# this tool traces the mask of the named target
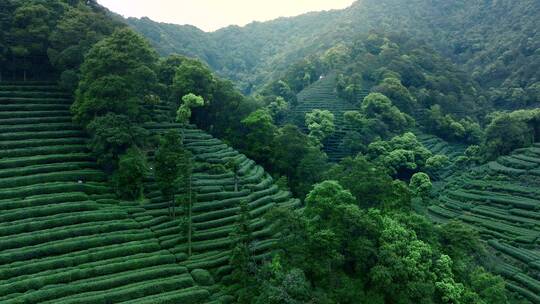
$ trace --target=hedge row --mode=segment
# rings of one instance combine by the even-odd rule
[[[504,166],[516,169],[523,169],[528,170],[526,169],[531,169],[537,166],[539,164],[519,159],[512,156],[502,156],[497,159],[498,160],[496,161]]]
[[[487,219],[473,216],[463,215],[460,218],[465,221],[474,223],[482,226],[492,231],[493,231],[509,235],[513,237],[519,238],[523,241],[528,243],[532,243],[539,236],[539,232],[518,227],[511,225],[505,224],[501,222],[495,222],[490,219]]]
[[[459,214],[455,212],[449,210],[439,206],[434,205],[428,207],[428,210],[433,213],[444,218],[448,218],[450,219],[459,216]]]
[[[73,238],[69,240],[56,241],[43,245],[29,247],[22,249],[13,249],[0,252],[0,264],[5,264],[14,262],[55,255],[96,247],[139,240],[144,240],[153,236],[150,231],[142,231],[139,229],[135,230],[128,230],[117,232],[107,233],[97,236],[86,236]]]
[[[29,91],[24,88],[19,89],[15,88],[6,88],[10,90],[9,91],[5,90],[0,90],[0,96],[3,97],[32,97],[36,98],[45,97],[51,98],[49,97],[58,97],[65,98],[70,96],[66,93],[61,91],[46,91],[42,90],[38,91]]]
[[[134,257],[149,253],[155,255],[162,249],[155,240],[148,240],[139,240],[130,242],[94,247],[87,249],[56,256],[52,256],[34,260],[30,263],[23,261],[17,262],[0,267],[0,279],[6,279],[48,271],[64,271],[63,269],[78,267],[83,268],[90,268],[99,265],[112,263],[118,261],[125,261],[125,256],[132,256]]]
[[[60,214],[48,216],[44,218],[29,218],[14,222],[0,224],[0,237],[13,235],[60,227],[86,223],[93,223],[97,222],[101,223],[113,220],[120,220],[127,219],[128,215],[124,212],[120,210],[97,210],[95,211],[90,211],[78,212],[74,214]]]
[[[62,138],[40,139],[34,139],[14,141],[4,141],[0,142],[0,149],[7,149],[28,148],[39,147],[43,146],[66,145],[82,145],[87,143],[86,138],[79,138],[75,137],[73,138]]]
[[[20,187],[44,183],[62,182],[73,181],[77,182],[80,180],[83,182],[93,181],[102,182],[107,180],[107,178],[103,171],[90,169],[86,169],[84,170],[80,170],[61,172],[42,173],[33,175],[16,177],[4,178],[0,179],[0,188],[11,188]]]
[[[24,219],[31,218],[45,217],[58,214],[64,214],[72,212],[91,211],[96,211],[100,209],[99,205],[92,201],[83,201],[74,203],[69,202],[36,207],[19,208],[11,211],[5,211],[0,214],[0,222],[11,222]]]
[[[503,210],[487,206],[479,206],[473,209],[474,213],[478,214],[492,218],[506,221],[510,223],[515,223],[528,224],[533,226],[537,224],[538,222],[534,220],[529,219],[517,216],[509,215],[507,210]]]
[[[133,276],[132,278],[125,278],[125,281],[132,280],[133,283],[112,289],[93,292],[85,292],[69,297],[57,300],[65,304],[81,304],[86,303],[90,304],[97,303],[111,303],[121,301],[127,301],[175,290],[177,291],[194,286],[193,278],[188,274],[184,274],[166,277],[171,274],[172,266],[159,271],[148,271],[145,273],[140,273],[140,277]],[[116,284],[123,284],[117,277],[110,280]],[[56,300],[55,301],[45,302],[43,303],[58,303]],[[82,290],[86,290],[86,286],[84,286]],[[103,283],[107,284],[108,282]]]
[[[72,129],[74,130],[68,130],[46,131],[26,132],[4,133],[0,133],[0,141],[22,140],[31,139],[43,139],[62,138],[77,137],[81,138],[86,136],[82,130]]]
[[[142,280],[150,280],[166,276],[185,274],[186,269],[182,267],[174,267],[172,260],[173,256],[169,254],[160,256],[149,257],[141,261],[136,260],[132,261],[127,261],[115,264],[99,266],[83,271],[76,269],[72,271],[57,274],[35,280],[33,284],[54,285],[54,287],[44,288],[28,293],[17,299],[19,301],[23,301],[27,303],[47,303],[44,301],[55,300],[51,303],[58,303],[57,299],[64,303],[73,303],[60,298],[75,295],[76,303],[106,303],[106,301],[99,301],[95,296],[101,294],[99,291],[104,291],[111,296],[116,291],[118,297],[121,290],[125,290],[128,284],[138,283]],[[35,286],[28,282],[27,289],[36,289],[31,287]],[[93,295],[91,302],[84,302]],[[21,288],[14,282],[15,288]],[[119,286],[118,290],[112,289]],[[114,298],[108,298],[110,302]],[[119,300],[117,297],[115,301]]]
[[[71,119],[71,115],[68,109],[63,109],[61,110],[56,110],[34,111],[0,111],[0,119],[7,119],[8,123],[10,119],[28,119],[37,118],[60,117],[67,117]]]
[[[0,210],[10,210],[20,208],[39,206],[69,202],[78,202],[88,200],[88,194],[81,192],[65,192],[67,193],[49,194],[39,195],[31,197],[26,197],[24,200],[20,199],[14,199],[0,200]]]
[[[15,198],[22,198],[36,195],[57,193],[59,194],[69,192],[83,192],[89,194],[93,194],[110,193],[111,189],[103,184],[89,183],[84,183],[82,184],[76,183],[56,182],[54,183],[47,183],[21,187],[17,188],[12,188],[8,190],[5,189],[0,192],[0,200]]]
[[[132,272],[141,270],[152,267],[157,267],[174,263],[174,256],[164,250],[152,252],[144,252],[139,254],[129,255],[122,254],[109,259],[103,260],[92,259],[77,265],[71,265],[65,266],[57,264],[55,268],[49,268],[39,272],[33,272],[32,275],[20,275],[6,281],[7,285],[2,285],[0,291],[9,293],[9,286],[14,291],[22,291],[32,289],[36,289],[51,284],[60,284],[89,279],[89,280],[104,279],[108,277],[113,277],[117,274]]]
[[[82,144],[77,144],[73,145],[68,145],[48,146],[44,146],[23,148],[4,150],[0,150],[0,158],[8,158],[29,157],[38,155],[65,154],[78,153],[87,151],[86,145]]]
[[[493,161],[488,163],[488,168],[493,171],[497,173],[501,173],[506,174],[511,176],[516,175],[522,174],[526,171],[525,170],[512,168],[504,166],[497,162]]]
[[[4,178],[13,177],[18,177],[46,173],[51,173],[60,171],[64,172],[71,171],[87,169],[93,169],[95,170],[99,168],[95,162],[73,162],[69,163],[61,163],[53,164],[37,165],[31,166],[12,169],[8,169],[0,170],[0,179]]]
[[[44,244],[55,241],[66,240],[73,238],[85,236],[99,235],[105,233],[122,231],[127,230],[134,230],[140,228],[139,223],[129,220],[114,219],[107,222],[101,222],[79,223],[69,226],[68,225],[46,229],[45,230],[22,233],[16,236],[8,236],[0,237],[0,251],[9,249],[24,248],[40,244]]]
[[[527,154],[513,154],[512,157],[516,158],[516,159],[529,162],[529,163],[533,163],[540,164],[540,158],[526,155]]]
[[[44,104],[37,102],[32,103],[16,104],[0,104],[0,112],[7,111],[31,111],[29,112],[36,111],[52,111],[69,110],[70,105],[66,103]]]
[[[490,203],[497,203],[505,205],[513,206],[519,208],[530,210],[535,210],[540,207],[538,203],[533,200],[522,198],[515,197],[488,192],[481,193],[483,194],[460,191],[449,191],[448,194],[458,199],[472,200],[477,201]]]
[[[58,123],[68,123],[72,122],[72,118],[68,115],[51,116],[50,114],[44,117],[35,117],[13,118],[6,118],[0,120],[0,125],[6,126],[9,125],[32,124]]]
[[[7,91],[20,91],[18,90],[25,91],[64,91],[54,83],[50,82],[37,82],[27,81],[24,86],[17,82],[12,83],[8,82],[2,82],[0,86],[0,91],[6,90]]]
[[[540,261],[540,255],[534,252],[519,248],[503,243],[501,243],[495,240],[488,240],[488,244],[494,248],[506,254],[527,264],[536,261]]]
[[[46,105],[65,105],[63,104],[70,105],[73,100],[59,97],[44,98],[46,97],[38,98],[30,96],[22,97],[6,97],[0,95],[0,105],[25,105],[29,104]]]
[[[194,287],[186,289],[179,291],[173,291],[143,298],[133,300],[124,302],[124,304],[175,304],[182,303],[197,304],[204,303],[209,296],[210,296],[208,291],[199,287]]]
[[[3,126],[0,130],[0,134],[5,133],[25,132],[46,131],[54,131],[77,130],[80,128],[71,122],[66,123],[46,123],[36,124],[38,123],[26,124],[13,125]]]
[[[507,282],[506,285],[509,290],[516,292],[521,295],[533,302],[535,304],[540,304],[540,296],[537,294],[528,290],[518,286],[510,282]]]

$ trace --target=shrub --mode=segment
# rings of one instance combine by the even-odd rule
[[[214,280],[211,274],[207,270],[199,269],[195,269],[191,271],[191,274],[193,278],[199,285],[206,286],[210,286],[214,284]]]

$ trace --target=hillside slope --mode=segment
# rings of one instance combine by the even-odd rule
[[[315,109],[327,110],[334,113],[336,130],[331,136],[324,141],[324,150],[327,154],[330,161],[340,161],[344,156],[349,156],[340,146],[348,128],[344,120],[343,116],[346,111],[358,110],[358,105],[344,100],[337,95],[336,88],[336,74],[332,73],[323,77],[297,94],[298,104],[289,111],[285,122],[287,122],[295,124],[306,131],[305,122],[305,115]],[[359,95],[359,102],[369,93],[366,89]]]
[[[540,303],[540,234],[539,220],[540,216],[540,145],[536,143],[533,147],[516,150],[512,155],[500,157],[499,159],[465,173],[453,177],[439,195],[440,205],[429,206],[429,212],[434,220],[446,222],[450,219],[456,219],[468,224],[478,230],[495,254],[498,260],[495,270],[505,277],[508,281],[508,287],[535,303]]]
[[[508,89],[519,88],[526,90],[539,81],[538,35],[540,3],[535,0],[517,1],[442,1],[416,0],[412,1],[390,0],[359,0],[347,9],[307,14],[291,18],[282,18],[267,22],[256,22],[243,27],[232,26],[210,33],[205,33],[192,27],[157,23],[149,19],[128,19],[127,23],[147,37],[163,56],[173,52],[196,56],[206,61],[218,73],[235,81],[248,91],[252,85],[256,87],[266,82],[291,64],[309,55],[321,52],[339,43],[349,44],[354,38],[371,30],[402,33],[425,41],[433,48],[460,64],[487,88],[502,86]]]
[[[265,212],[277,204],[298,204],[288,192],[280,191],[263,169],[214,138],[196,129],[186,130],[186,144],[193,151],[200,168],[195,175],[195,188],[199,199],[194,208],[194,256],[187,258],[185,239],[180,233],[179,224],[167,216],[167,209],[149,176],[147,186],[147,200],[144,204],[118,201],[107,181],[107,177],[97,166],[86,147],[85,133],[71,122],[69,107],[72,99],[51,83],[15,84],[3,84],[0,89],[0,303],[205,303],[214,299],[217,285],[202,287],[189,273],[196,269],[221,270],[215,273],[217,279],[231,271],[227,266],[231,240],[229,236],[239,212],[238,203],[243,199],[249,203],[255,239],[253,249],[259,258],[264,258],[273,245],[268,223],[260,218]],[[237,193],[230,187],[234,182],[231,172],[217,175],[206,173],[204,168],[211,163],[220,163],[232,157],[241,164],[239,182],[242,188]],[[157,131],[178,127],[174,125],[151,124],[147,128]]]

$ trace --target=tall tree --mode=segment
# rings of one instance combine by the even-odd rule
[[[169,202],[168,207],[169,215],[173,217],[173,220],[176,216],[176,198],[175,194],[179,189],[182,184],[182,179],[185,179],[186,167],[191,157],[190,152],[183,148],[181,136],[177,131],[169,131],[161,139],[159,146],[155,154],[155,165],[154,174],[160,190],[164,198]]]
[[[235,291],[237,298],[237,303],[251,303],[250,300],[253,295],[253,286],[251,286],[254,282],[253,265],[251,247],[252,237],[252,230],[250,226],[251,218],[249,211],[249,207],[246,201],[240,201],[240,212],[236,222],[236,226],[230,237],[234,240],[232,248],[232,252],[229,259],[229,264],[233,269],[231,276],[232,279],[240,285],[240,289]]]
[[[115,28],[123,26],[102,12],[94,10],[90,6],[82,5],[68,8],[54,29],[49,36],[49,45],[47,52],[50,61],[54,68],[61,72],[61,83],[66,89],[75,90],[79,80],[79,74],[78,69],[84,60],[84,56],[93,45],[112,33]]]
[[[92,120],[109,112],[126,115],[133,121],[141,120],[141,107],[144,97],[154,93],[158,81],[154,71],[157,60],[157,56],[146,40],[129,29],[118,29],[113,34],[94,45],[87,54],[81,68],[81,79],[76,94],[76,100],[72,107],[75,119],[85,127]]]
[[[188,93],[182,97],[182,102],[176,113],[176,121],[182,125],[182,142],[184,135],[184,128],[189,124],[192,113],[192,108],[203,106],[205,102],[203,98],[192,93]]]
[[[138,148],[135,147],[128,149],[126,153],[120,156],[118,167],[113,179],[115,183],[117,193],[124,199],[137,200],[142,198],[144,193],[143,184],[143,179],[148,171],[148,168],[145,155]]]

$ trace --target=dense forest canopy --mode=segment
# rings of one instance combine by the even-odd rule
[[[540,4],[536,0],[514,1],[434,1],[420,0],[410,1],[390,0],[378,1],[365,0],[355,2],[350,8],[343,10],[308,14],[293,18],[285,18],[263,23],[254,23],[242,28],[233,26],[210,33],[205,33],[193,27],[157,23],[147,19],[127,19],[128,24],[147,36],[161,54],[168,54],[172,52],[185,53],[205,60],[217,72],[237,82],[247,92],[258,89],[260,85],[291,64],[310,53],[323,51],[339,43],[350,44],[356,35],[373,30],[379,30],[402,33],[428,42],[434,48],[453,59],[471,74],[484,88],[493,88],[490,97],[497,102],[512,100],[516,103],[535,103],[538,99],[538,63],[539,35],[537,30],[540,26],[537,16]]]
[[[61,0],[5,0],[0,5],[0,218],[7,223],[0,226],[0,302],[109,302],[139,300],[143,303],[340,303],[502,304],[507,303],[540,303],[539,241],[540,111],[539,1],[360,0],[349,8],[229,27],[208,34],[192,26],[157,23],[147,18],[125,20],[93,1]],[[103,249],[113,239],[130,245]],[[70,267],[68,276],[59,276],[61,267]]]

